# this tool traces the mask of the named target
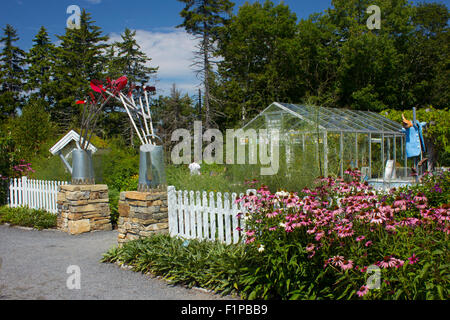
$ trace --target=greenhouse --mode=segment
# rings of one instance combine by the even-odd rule
[[[373,112],[291,104],[275,102],[268,107],[243,127],[244,130],[275,129],[279,130],[280,142],[280,155],[285,158],[285,162],[290,171],[302,171],[323,176],[343,176],[346,168],[359,168],[364,179],[375,185],[380,185],[384,187],[408,184],[412,181],[408,161],[406,156],[405,135],[402,131],[402,125]]]

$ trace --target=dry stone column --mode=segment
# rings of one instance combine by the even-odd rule
[[[121,244],[128,241],[150,236],[159,233],[168,233],[168,202],[166,190],[157,189],[146,192],[129,191],[125,192],[121,192],[118,208],[119,213],[118,228],[119,233],[118,238],[118,243]]]
[[[58,229],[71,234],[78,234],[98,230],[112,230],[109,202],[108,191],[107,185],[60,185],[57,197],[58,210],[57,223]]]

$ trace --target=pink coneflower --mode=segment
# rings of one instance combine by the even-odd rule
[[[269,231],[274,231],[278,228],[276,226],[275,227],[271,227],[270,226]]]
[[[398,268],[402,267],[404,265],[404,261],[400,259],[397,259],[393,258],[395,259],[397,264],[396,265],[395,267]]]
[[[248,230],[250,231],[246,231],[246,235],[249,237],[251,237],[255,235],[255,231],[253,230]]]
[[[309,252],[313,250],[314,250],[315,246],[314,244],[308,244],[307,248],[306,246],[306,251]]]
[[[266,214],[266,217],[271,218],[273,218],[277,216],[278,214],[277,210],[276,212],[275,210],[274,212]]]
[[[356,239],[357,242],[359,242],[365,239],[365,236],[358,236]]]
[[[386,256],[382,259],[384,260],[379,263],[380,267],[385,268],[389,268],[394,267],[398,264],[397,263],[396,259],[391,256]]]
[[[373,244],[373,242],[369,240],[369,242],[368,240],[365,244],[366,247],[368,247]]]
[[[363,285],[359,290],[358,292],[357,290],[357,295],[360,297],[362,297],[368,293],[369,291],[369,290],[368,286]]]
[[[246,242],[244,243],[249,244],[255,241],[256,238],[254,237],[250,238],[249,238],[244,241]]]
[[[426,197],[423,193],[419,193],[418,195],[413,198],[414,202],[421,203],[425,203],[427,202],[427,198]]]
[[[330,262],[331,262],[332,265],[337,266],[341,266],[344,260],[344,257],[342,256],[336,256],[332,257]]]
[[[412,256],[408,258],[409,262],[409,264],[414,264],[418,262],[419,260],[419,259],[415,254],[414,252]]]
[[[320,240],[325,234],[325,232],[324,231],[320,231],[316,233],[315,239],[316,241],[320,241]]]
[[[354,268],[353,267],[353,261],[351,260],[344,260],[340,266],[343,271],[350,269]]]

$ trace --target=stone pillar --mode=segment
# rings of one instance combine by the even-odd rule
[[[108,189],[107,185],[60,185],[57,197],[58,210],[57,223],[58,229],[71,234],[78,234],[98,230],[112,230],[110,215],[109,199],[108,194]]]
[[[166,190],[151,190],[148,192],[143,192],[131,191],[121,192],[118,207],[119,216],[118,223],[118,232],[119,230],[118,241],[119,245],[128,241],[150,236],[159,233],[168,233],[168,199]]]

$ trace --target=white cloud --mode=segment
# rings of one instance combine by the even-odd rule
[[[169,29],[160,29],[156,31],[136,30],[136,40],[144,53],[152,59],[149,65],[153,67],[159,66],[157,77],[159,81],[157,84],[158,92],[165,95],[169,94],[172,83],[176,83],[177,87],[183,91],[194,95],[199,82],[195,75],[191,66],[193,59],[193,53],[197,42],[188,34],[184,30],[173,28]],[[121,41],[120,34],[114,33],[110,35],[110,42]]]
[[[88,2],[92,4],[99,4],[103,1],[101,0],[85,0]]]

